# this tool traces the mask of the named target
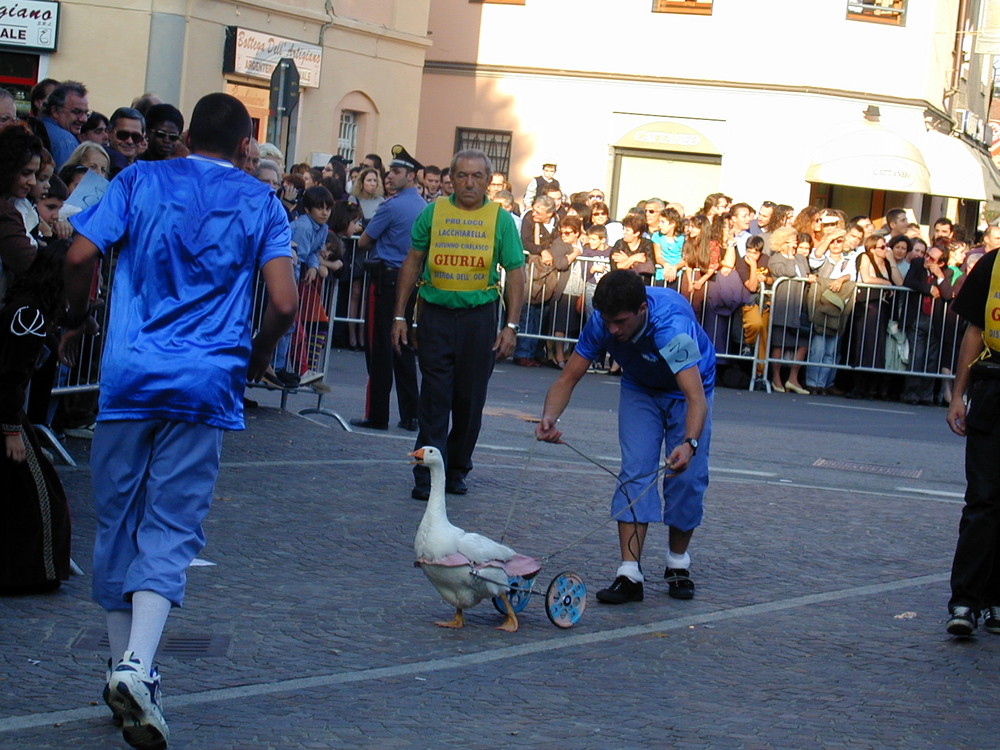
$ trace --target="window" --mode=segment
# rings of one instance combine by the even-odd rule
[[[456,128],[455,147],[455,152],[467,149],[479,149],[486,153],[493,163],[494,170],[509,174],[512,132],[508,131],[489,130],[466,128]]]
[[[701,15],[711,15],[713,2],[710,0],[653,0],[652,8],[652,12],[665,13],[675,13]]]
[[[906,0],[848,0],[847,7],[847,20],[854,20],[881,23],[900,26],[905,25],[906,5]]]
[[[338,154],[346,158],[349,163],[353,163],[357,147],[358,121],[358,113],[350,110],[342,110],[341,113],[339,134],[338,141]]]

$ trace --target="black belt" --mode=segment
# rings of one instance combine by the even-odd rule
[[[498,300],[495,300],[478,305],[469,307],[449,307],[429,302],[421,297],[421,303],[425,308],[430,308],[443,314],[459,315],[464,314],[468,314],[478,312],[486,308],[494,307]]]

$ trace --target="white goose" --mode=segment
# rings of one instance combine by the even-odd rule
[[[449,522],[446,509],[444,460],[439,450],[429,445],[409,454],[429,468],[431,481],[429,499],[414,541],[416,563],[446,601],[457,609],[453,620],[435,622],[439,627],[460,628],[464,625],[463,610],[475,605],[484,599],[499,596],[505,605],[506,619],[499,629],[514,633],[518,628],[517,617],[507,597],[510,575],[532,575],[540,569],[539,561],[517,554],[512,548],[475,533],[468,533]]]

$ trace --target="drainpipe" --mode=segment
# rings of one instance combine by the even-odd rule
[[[967,14],[969,0],[959,0],[959,4],[956,25],[955,43],[953,49],[953,68],[951,78],[950,87],[945,93],[948,102],[947,113],[954,124],[955,102],[955,97],[960,91],[962,60],[962,49],[965,33],[964,21]]]
[[[324,43],[324,37],[327,29],[332,26],[336,14],[333,5],[333,0],[325,0],[324,5],[324,9],[330,19],[330,20],[321,26],[319,33],[317,45],[322,48]]]

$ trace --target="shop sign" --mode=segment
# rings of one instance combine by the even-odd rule
[[[300,85],[307,87],[319,88],[322,59],[322,50],[320,46],[232,26],[226,27],[226,42],[223,66],[223,72],[240,74],[269,81],[280,60],[286,57],[294,60],[300,75]]]
[[[18,2],[0,2],[0,48],[11,48],[44,52],[55,52],[57,45],[57,37],[59,14],[59,3],[53,0],[22,0]]]
[[[620,147],[709,154],[719,154],[716,146],[703,134],[695,129],[681,123],[666,121],[655,121],[646,123],[626,133],[614,146]]]

